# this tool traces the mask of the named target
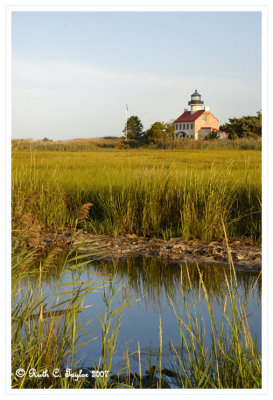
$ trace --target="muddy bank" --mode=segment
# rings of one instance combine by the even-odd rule
[[[173,238],[168,240],[152,237],[153,238],[138,237],[135,235],[129,235],[122,237],[113,237],[105,235],[98,236],[85,233],[80,233],[74,242],[86,241],[78,248],[82,252],[90,252],[93,259],[100,260],[115,260],[138,256],[159,258],[169,263],[208,264],[219,264],[229,266],[229,261],[228,250],[225,240],[205,242],[198,240],[183,241],[179,238]],[[234,265],[237,270],[242,270],[261,271],[261,246],[255,246],[251,241],[245,241],[229,240],[229,247]]]
[[[47,249],[57,248],[63,250],[70,248],[75,245],[79,246],[79,252],[90,253],[90,258],[98,260],[115,260],[138,256],[158,258],[164,260],[169,263],[208,264],[214,264],[229,265],[228,250],[225,240],[213,241],[206,242],[199,240],[195,240],[183,241],[179,238],[174,238],[167,240],[155,237],[139,237],[136,235],[130,235],[115,237],[108,235],[96,235],[88,233],[84,231],[75,231],[70,229],[66,229],[57,232],[42,228],[39,230],[28,230],[27,234],[24,238],[28,245],[37,249],[43,252]],[[233,261],[236,269],[241,270],[246,270],[257,271],[261,270],[261,245],[256,245],[252,242],[248,240],[235,240],[229,239],[228,243]]]

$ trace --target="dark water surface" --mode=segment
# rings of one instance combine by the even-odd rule
[[[103,316],[105,307],[104,292],[109,290],[109,283],[112,279],[115,288],[123,287],[115,298],[112,309],[124,302],[135,302],[131,305],[126,307],[122,315],[118,343],[119,351],[115,354],[113,369],[116,370],[122,366],[122,362],[127,345],[132,370],[138,371],[138,362],[137,349],[139,343],[143,367],[147,366],[151,356],[151,362],[155,363],[159,349],[159,325],[161,317],[162,333],[162,364],[167,368],[173,357],[169,342],[169,337],[177,350],[181,348],[179,329],[179,325],[171,303],[186,322],[188,321],[187,312],[201,322],[201,312],[206,330],[205,342],[209,350],[211,341],[210,336],[210,323],[207,305],[200,278],[201,273],[214,314],[216,325],[220,326],[223,319],[223,302],[228,293],[225,278],[225,272],[229,277],[229,268],[215,265],[199,265],[199,272],[197,266],[191,265],[187,267],[174,264],[167,264],[156,259],[138,258],[132,258],[116,262],[91,262],[81,270],[74,270],[66,272],[61,278],[60,283],[77,282],[101,282],[104,287],[89,293],[85,296],[83,305],[92,305],[92,307],[82,310],[79,321],[82,325],[94,317],[94,321],[85,330],[98,327],[81,341],[84,342],[92,337],[98,338],[78,349],[76,357],[78,367],[90,367],[99,362],[101,347],[101,329],[98,312]],[[247,313],[249,325],[252,335],[256,339],[258,348],[261,351],[261,278],[252,292],[258,273],[253,272],[236,272],[239,299],[244,306],[249,298]],[[42,287],[50,302],[54,286],[59,277],[59,271],[42,276]],[[230,313],[229,303],[227,300],[227,313]]]

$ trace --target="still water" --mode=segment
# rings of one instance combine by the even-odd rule
[[[126,348],[130,357],[130,366],[132,370],[138,370],[138,359],[137,350],[139,345],[143,367],[147,367],[150,362],[155,364],[158,353],[160,342],[159,327],[161,319],[162,339],[162,366],[167,368],[173,360],[173,353],[170,346],[170,340],[178,351],[181,347],[179,325],[177,316],[181,316],[183,321],[188,322],[188,318],[195,319],[200,323],[202,318],[205,329],[205,343],[209,350],[211,342],[209,313],[200,277],[201,274],[214,315],[216,326],[220,327],[223,320],[223,305],[228,292],[225,280],[225,273],[229,276],[229,268],[220,266],[211,265],[189,266],[174,264],[167,264],[156,259],[139,257],[115,262],[90,262],[82,268],[69,270],[69,266],[65,273],[60,276],[60,272],[56,270],[42,276],[42,290],[50,303],[55,283],[59,280],[56,300],[60,301],[57,294],[67,287],[62,285],[74,282],[77,287],[82,285],[90,288],[83,300],[83,306],[92,305],[82,311],[79,320],[79,324],[84,324],[93,318],[92,323],[84,329],[97,328],[82,339],[82,343],[89,339],[97,338],[77,350],[76,358],[78,367],[91,367],[98,364],[101,353],[101,328],[99,316],[99,311],[104,317],[105,307],[105,299],[104,295],[108,295],[111,282],[115,289],[122,288],[113,299],[112,310],[124,303],[132,303],[124,309],[122,316],[118,339],[117,351],[114,357],[113,370],[119,369],[122,365]],[[257,343],[257,347],[261,352],[261,278],[252,289],[259,273],[249,272],[236,272],[238,286],[237,303],[241,302],[243,307],[248,302],[247,314],[250,330]],[[226,313],[230,314],[229,304],[227,300]]]

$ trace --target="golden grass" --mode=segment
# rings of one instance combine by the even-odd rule
[[[165,237],[180,236],[186,240],[192,238],[210,239],[224,237],[220,220],[223,216],[229,236],[250,238],[259,241],[261,236],[261,152],[253,150],[196,150],[174,151],[141,149],[137,150],[71,152],[41,151],[33,152],[16,150],[13,154],[12,181],[13,218],[15,225],[23,223],[21,216],[27,214],[42,224],[49,227],[83,227],[91,232],[117,235],[131,233],[142,235],[157,235]],[[79,218],[81,214],[85,206],[84,218]]]

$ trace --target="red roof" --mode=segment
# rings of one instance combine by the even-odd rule
[[[210,114],[219,122],[219,121],[211,112],[204,110],[199,110],[194,113],[192,115],[190,111],[185,111],[179,118],[174,121],[174,123],[183,122],[193,122],[200,117],[203,113]]]
[[[190,111],[185,111],[179,118],[174,121],[174,123],[183,122],[192,122],[194,121],[202,115],[205,111],[206,110],[199,110],[194,113],[192,115]]]

